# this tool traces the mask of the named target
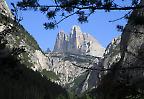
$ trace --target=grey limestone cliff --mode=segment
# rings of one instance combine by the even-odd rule
[[[11,17],[12,18],[13,17],[11,12],[5,0],[0,0],[0,13],[1,13],[7,16],[7,17]]]
[[[107,47],[105,51],[104,56],[102,63],[103,68],[106,69],[110,69],[112,65],[118,62],[119,60],[120,62],[121,57],[120,44],[121,40],[121,36],[118,37],[113,39],[112,41]],[[107,73],[107,71],[104,72]]]
[[[99,72],[95,71],[90,71],[92,70],[85,69],[85,67],[88,68],[101,68],[100,65],[98,65],[101,59],[101,58],[96,57],[92,56],[81,55],[69,53],[65,53],[51,52],[53,53],[46,54],[48,58],[51,63],[51,67],[50,65],[48,71],[53,71],[59,76],[59,80],[55,81],[59,84],[66,87],[71,90],[75,92],[76,94],[80,94],[84,92],[89,89],[95,88],[95,87],[99,81],[98,76],[99,76]]]
[[[64,32],[65,31],[60,31],[57,35],[56,40],[55,47],[54,45],[54,50],[52,51],[57,52],[66,52],[67,51],[68,37]]]
[[[93,71],[85,69],[82,67],[91,68],[102,68],[102,65],[99,65],[105,49],[102,47],[94,37],[87,33],[83,33],[80,28],[79,26],[73,26],[72,28],[69,36],[62,31],[58,33],[56,40],[56,41],[53,52],[47,54],[47,56],[51,62],[52,66],[48,68],[53,71],[58,75],[59,75],[60,81],[59,79],[58,83],[63,85],[64,86],[68,86],[70,90],[72,90],[78,94],[80,94],[84,92],[89,89],[96,88],[97,84],[99,81],[99,76],[100,72],[98,71]]]
[[[80,28],[79,26],[73,26],[71,32],[69,36],[66,35],[63,31],[59,33],[58,34],[56,41],[55,46],[53,51],[56,52],[63,52],[63,53],[67,52],[75,54],[82,54],[95,56],[100,57],[102,57],[105,49],[102,47],[94,37],[87,33],[83,33]]]
[[[103,67],[107,69],[109,69],[109,71],[105,72],[102,80],[100,83],[99,87],[95,90],[99,91],[98,96],[97,98],[104,99],[123,99],[126,97],[130,96],[135,98],[135,95],[133,95],[134,92],[137,96],[138,94],[140,99],[141,98],[143,93],[144,87],[143,80],[144,82],[144,69],[143,71],[144,65],[144,20],[144,16],[143,11],[144,13],[144,8],[140,8],[142,9],[135,9],[130,16],[128,22],[125,27],[123,32],[121,36],[114,40],[110,43],[105,52],[104,57]],[[140,5],[142,5],[144,4],[144,0],[141,0]],[[109,84],[109,86],[106,85]],[[138,93],[140,92],[141,94]],[[105,96],[107,97],[102,97]]]
[[[21,62],[25,64],[28,68],[32,68],[34,70],[40,70],[47,67],[48,63],[46,62],[48,62],[46,57],[39,47],[39,46],[32,36],[23,28],[23,26],[16,22],[11,15],[12,15],[7,5],[5,0],[1,0],[0,3],[0,12],[1,10],[0,15],[0,32],[4,32],[6,31],[8,35],[5,36],[5,38],[7,41],[7,47],[14,48],[24,48],[26,52],[21,54],[20,54],[19,58],[21,59]]]

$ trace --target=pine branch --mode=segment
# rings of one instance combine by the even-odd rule
[[[91,68],[87,67],[85,67],[78,65],[74,63],[71,63],[75,66],[83,69],[91,70],[102,71],[112,71],[114,69],[112,68],[107,68],[109,69],[103,68],[104,69],[93,68],[89,67]],[[144,70],[144,67],[140,66],[137,66],[133,67],[123,67],[116,70],[122,70],[120,71],[127,70]]]
[[[75,15],[78,11],[81,11],[79,10],[75,12],[66,16],[59,21],[54,25],[56,25],[60,23],[71,16]]]
[[[117,7],[113,7],[113,6],[109,8],[108,9],[111,10],[131,10],[144,8],[144,5],[139,5],[137,6],[128,6],[124,7],[126,6],[122,7],[121,6]],[[107,7],[103,6],[99,7],[95,6],[91,5],[93,6],[80,6],[82,7],[76,6],[71,6],[72,8],[80,10],[86,9],[90,9],[101,10],[107,10],[107,9]],[[40,7],[54,8],[58,7],[61,8],[68,7],[70,6],[56,5],[38,5],[34,6],[30,5],[28,6],[22,6],[25,8],[42,8]]]

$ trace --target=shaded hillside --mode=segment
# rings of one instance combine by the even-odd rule
[[[122,32],[121,38],[116,39],[113,43],[111,43],[106,52],[104,61],[103,66],[105,68],[110,70],[106,72],[103,72],[104,74],[101,81],[100,82],[99,86],[95,89],[88,93],[91,98],[94,99],[144,99],[144,22],[141,20],[144,20],[144,8],[140,8],[142,9],[135,9],[130,16],[127,24],[124,29],[123,34]],[[144,5],[144,0],[141,0],[140,5]],[[113,46],[110,45],[113,44]]]
[[[33,70],[29,69],[25,65],[21,63],[19,59],[17,58],[19,54],[21,54],[22,51],[24,54],[24,49],[22,48],[8,48],[6,47],[7,41],[5,38],[6,35],[9,35],[8,30],[9,32],[9,28],[6,29],[0,33],[0,97],[3,99],[68,99],[68,95],[65,89],[64,89],[60,86],[52,82],[45,77],[43,76],[38,72],[36,71],[35,73]]]

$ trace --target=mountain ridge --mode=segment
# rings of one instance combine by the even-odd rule
[[[99,43],[94,37],[87,33],[82,32],[79,26],[74,25],[71,30],[70,34],[69,35],[65,33],[63,32],[65,31],[60,31],[57,35],[55,45],[53,51],[54,52],[61,52],[65,53],[67,52],[77,54],[91,55],[94,56],[102,57],[104,52],[105,48],[102,47]]]

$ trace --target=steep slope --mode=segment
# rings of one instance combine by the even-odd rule
[[[88,74],[92,71],[87,71],[87,69],[82,68],[85,67],[89,68],[93,67],[97,68],[97,66],[93,64],[97,64],[98,63],[100,58],[91,56],[87,56],[74,54],[66,53],[55,53],[57,52],[53,53],[46,54],[47,56],[48,58],[49,56],[49,60],[51,63],[51,65],[48,70],[50,71],[54,71],[59,77],[59,81],[56,81],[60,84],[64,86],[68,86],[70,84],[70,86],[74,88],[74,86],[81,86],[77,84],[77,82],[75,82],[75,79],[78,79],[76,78],[86,73],[85,72],[89,73]],[[88,75],[84,78],[82,79],[86,79]],[[83,89],[85,90],[89,89],[87,88]],[[81,89],[79,90],[82,90],[78,92],[80,92],[83,90]],[[81,83],[83,85],[84,82]],[[79,83],[81,82],[78,82]]]
[[[120,37],[110,44],[107,49],[105,55],[104,62],[103,64],[105,68],[109,69],[109,71],[105,72],[102,79],[99,84],[98,88],[97,88],[90,92],[90,96],[91,96],[95,99],[95,98],[102,99],[142,99],[144,98],[143,94],[144,94],[144,49],[144,16],[143,11],[144,13],[144,8],[140,8],[142,9],[135,9],[130,16],[127,24],[124,29],[123,33],[122,34],[120,39]],[[141,0],[140,5],[144,5],[144,0]]]
[[[9,48],[2,48],[3,44],[0,43],[0,81],[0,97],[3,99],[47,99],[68,99],[68,94],[65,89],[64,90],[61,86],[54,83],[49,80],[38,72],[34,72],[33,70],[26,68],[26,67],[23,63],[22,65],[18,59],[17,60],[16,54],[12,54],[16,52],[16,51]]]
[[[35,40],[23,27],[23,26],[18,23],[14,20],[13,21],[13,17],[9,17],[7,14],[7,13],[2,12],[4,13],[0,13],[0,21],[1,19],[0,24],[1,24],[0,27],[0,32],[2,32],[6,31],[9,35],[6,35],[5,37],[7,41],[7,47],[10,48],[23,48],[25,51],[25,53],[21,53],[19,56],[19,58],[24,65],[31,69],[35,71],[39,71],[42,75],[45,75],[48,79],[52,79],[52,76],[48,76],[47,75],[47,74],[49,75],[49,73],[55,75],[56,74],[52,71],[48,72],[48,73],[43,73],[43,70],[48,70],[49,66],[51,66],[51,64],[46,56],[39,47],[39,46]],[[1,2],[0,5],[4,5],[7,3],[5,2]]]
[[[121,57],[120,44],[121,40],[121,36],[118,37],[113,39],[112,41],[107,47],[105,51],[103,60],[102,65],[105,69],[107,69],[111,68],[111,66],[119,61],[120,61]],[[107,72],[108,71],[105,71],[105,75]]]
[[[34,70],[40,70],[47,67],[48,63],[47,65],[47,59],[39,47],[37,43],[34,39],[23,27],[12,19],[14,18],[8,15],[11,15],[10,11],[7,6],[5,1],[2,1],[0,4],[1,8],[2,6],[1,11],[2,11],[0,15],[0,33],[1,31],[5,31],[7,29],[8,29],[10,30],[6,32],[8,32],[10,34],[6,36],[6,38],[8,42],[7,46],[11,48],[14,47],[20,48],[24,48],[26,52],[26,53],[21,54],[20,57],[22,59],[22,63],[25,63],[28,67],[33,69]]]
[[[12,15],[10,10],[5,0],[1,0],[0,3],[0,13],[1,13],[6,16],[12,18],[13,18],[13,15]]]

